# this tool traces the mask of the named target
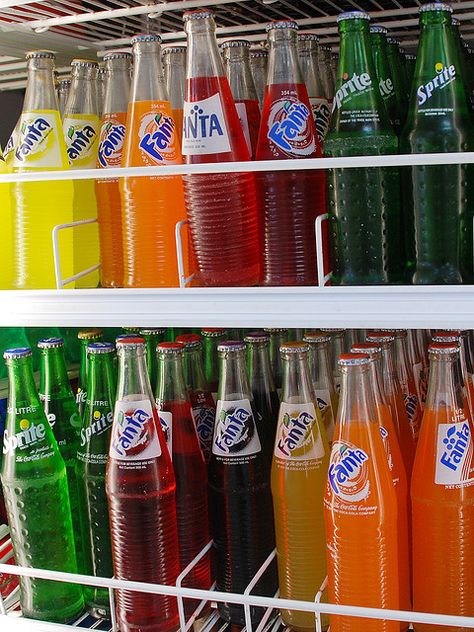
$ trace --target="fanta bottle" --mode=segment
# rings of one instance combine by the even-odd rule
[[[3,151],[3,155],[7,168],[11,171],[13,167],[13,161],[14,159],[16,146],[19,136],[20,123],[21,117],[20,117],[17,122],[7,142]]]
[[[424,402],[426,397],[427,379],[423,365],[422,354],[419,347],[417,335],[417,331],[414,329],[409,329],[407,332],[407,346],[408,360],[411,365],[421,409],[423,409]]]
[[[179,555],[176,516],[176,486],[171,459],[160,424],[146,369],[144,338],[122,337],[117,343],[119,362],[119,378],[106,475],[106,491],[108,500],[114,571],[114,578],[160,584],[175,585],[179,569]],[[178,627],[178,613],[176,599],[170,596],[154,595],[117,589],[116,598],[118,627],[123,632],[137,632],[142,629],[157,632],[170,632]]]
[[[104,111],[101,124],[98,152],[97,168],[102,169],[120,167],[126,128],[126,120],[130,88],[130,78],[131,54],[123,51],[110,51],[103,56],[108,69],[106,80]],[[97,198],[99,230],[101,265],[101,272],[100,278],[102,287],[122,287],[123,280],[122,216],[119,183],[118,179],[96,180],[95,189]]]
[[[254,175],[250,173],[223,173],[208,175],[193,175],[184,177],[187,215],[189,221],[193,251],[197,264],[195,279],[199,284],[209,286],[248,286],[257,284],[260,279],[260,259],[258,214]],[[183,17],[188,40],[186,100],[184,106],[183,143],[183,155],[188,164],[209,163],[233,161],[248,161],[250,156],[217,45],[213,12],[204,9],[185,13]]]
[[[52,230],[56,225],[73,222],[73,186],[70,180],[15,183],[11,187],[13,210],[13,239],[14,249],[13,272],[13,287],[20,289],[52,288],[56,286],[52,241]],[[23,110],[18,126],[17,135],[12,142],[12,172],[56,170],[67,170],[69,166],[53,80],[54,53],[47,51],[34,51],[27,54],[28,64],[28,78]],[[73,240],[71,230],[61,231],[59,239],[61,272],[64,279],[73,275]]]
[[[63,116],[68,97],[69,92],[71,84],[71,79],[63,79],[58,82],[58,88],[57,93],[58,95],[59,109],[61,116]]]
[[[105,97],[106,86],[109,72],[107,66],[102,63],[98,68],[96,83],[97,105],[97,109],[99,118],[101,119],[104,111]]]
[[[331,336],[330,355],[334,382],[337,394],[339,393],[342,378],[339,363],[339,358],[341,354],[345,353],[346,349],[345,333],[345,329],[327,328],[320,331]]]
[[[183,122],[183,111],[185,94],[186,74],[186,47],[182,46],[169,46],[162,49],[166,87],[170,102],[173,118],[175,122],[180,145],[181,147]]]
[[[283,362],[283,385],[273,457],[271,480],[274,512],[280,595],[284,599],[313,601],[326,576],[326,563],[323,501],[329,457],[329,448],[319,408],[315,400],[312,382],[307,361],[309,346],[303,341],[282,344],[281,351]],[[315,630],[315,618],[313,613],[294,610],[283,610],[281,614],[284,624],[294,631],[303,632]],[[323,629],[327,629],[327,617],[323,617]]]
[[[456,377],[460,382],[463,394],[463,398],[466,399],[471,416],[473,416],[473,401],[471,395],[471,390],[469,387],[469,377],[467,370],[465,351],[461,343],[461,331],[440,331],[433,333],[432,340],[433,343],[456,343],[460,345],[460,349],[458,361],[454,364],[454,369],[456,373]]]
[[[327,437],[330,443],[332,440],[335,427],[335,419],[337,411],[338,401],[338,395],[335,388],[330,359],[330,344],[331,340],[330,336],[323,333],[309,333],[304,336],[304,342],[309,345],[309,353],[308,357],[309,367],[316,402],[322,417]]]
[[[96,168],[100,124],[97,107],[96,81],[98,65],[95,61],[76,59],[71,62],[72,74],[71,85],[63,117],[63,128],[69,162],[72,169]],[[75,228],[73,232],[74,272],[78,273],[99,263],[99,247],[97,226],[92,224]],[[74,192],[73,215],[75,221],[97,218],[97,206],[94,180],[73,180]],[[75,287],[96,287],[99,281],[98,270],[75,280]]]
[[[120,181],[122,201],[124,260],[124,287],[178,287],[178,271],[175,244],[175,225],[185,217],[182,181],[180,176],[153,176],[149,177],[127,177]],[[131,95],[127,114],[126,133],[122,162],[122,167],[172,165],[182,161],[177,132],[166,90],[161,60],[160,47],[161,38],[157,35],[137,35],[132,40],[134,61]],[[186,263],[187,257],[187,244],[182,251]]]
[[[0,184],[0,224],[2,227],[3,236],[2,255],[2,260],[0,270],[0,289],[10,289],[12,285],[12,259],[13,255],[12,232],[12,209],[10,195],[10,183]],[[9,170],[0,147],[0,175],[7,174]]]
[[[256,175],[262,215],[264,269],[262,282],[266,285],[310,285],[316,283],[317,273],[315,246],[315,220],[317,215],[325,212],[325,186],[323,173],[315,170],[264,172]],[[320,157],[321,151],[307,92],[299,67],[296,48],[297,24],[292,21],[277,21],[267,26],[270,45],[269,65],[263,113],[256,156],[258,160],[302,159]]]
[[[340,356],[342,379],[339,409],[329,465],[325,501],[329,602],[377,608],[399,609],[398,542],[394,536],[398,526],[397,498],[380,430],[378,413],[375,405],[369,356],[365,354],[349,354]],[[330,615],[330,632],[398,632],[401,626],[397,621]]]
[[[262,47],[258,47],[250,49],[250,63],[252,75],[260,107],[263,108],[263,103],[265,92],[268,61],[268,51]]]
[[[258,139],[260,120],[260,109],[256,90],[251,71],[249,53],[251,44],[246,40],[229,40],[223,43],[221,47],[223,54],[226,72],[247,145],[251,158],[255,157]]]
[[[285,328],[266,328],[264,331],[270,335],[269,352],[271,369],[274,382],[277,389],[281,389],[282,383],[282,361],[280,351],[281,345],[289,341],[289,330]]]
[[[460,380],[456,376],[455,365],[459,360],[459,343],[434,343],[429,346],[430,364],[428,390],[413,471],[411,490],[413,525],[413,603],[415,611],[449,614],[473,617],[474,613],[474,551],[472,546],[474,522],[474,500],[473,425],[471,416],[462,393]],[[467,632],[467,628],[436,626],[414,623],[415,632],[453,632],[458,631]]]
[[[217,393],[219,377],[218,354],[217,349],[219,344],[228,338],[228,334],[226,329],[216,328],[201,328],[201,334],[203,341],[203,351],[204,373],[212,393]]]

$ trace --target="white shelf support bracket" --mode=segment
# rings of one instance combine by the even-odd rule
[[[108,589],[109,595],[110,613],[111,627],[112,625],[111,630],[110,632],[118,632],[118,628],[116,616],[116,612],[115,599],[114,590],[111,588]]]
[[[315,604],[320,604],[323,594],[326,589],[328,581],[328,577],[326,576],[321,585],[315,597]],[[316,632],[323,632],[321,618],[321,614],[319,610],[315,614]]]
[[[182,229],[188,225],[188,220],[182,220],[177,223],[175,229],[175,238],[176,246],[177,262],[180,288],[184,288],[191,282],[194,277],[194,273],[189,276],[187,278],[184,264],[183,248],[182,237]]]
[[[318,282],[318,286],[323,288],[331,278],[332,274],[332,271],[325,275],[324,272],[325,267],[324,252],[324,243],[322,229],[323,222],[329,220],[330,216],[327,212],[316,217],[315,224],[316,254]]]
[[[207,602],[206,600],[201,600],[196,609],[192,614],[188,622],[186,622],[186,619],[184,607],[184,599],[180,593],[177,597],[178,611],[180,622],[180,626],[181,632],[187,632],[193,625],[196,620],[199,616]],[[185,578],[205,555],[208,555],[213,546],[213,540],[210,540],[207,544],[198,554],[183,570],[178,576],[176,582],[176,588],[182,588],[182,583]],[[214,583],[210,589],[211,591],[215,589],[216,584]]]
[[[266,571],[272,562],[276,557],[276,547],[263,563],[246,588],[243,594],[247,597],[250,596],[252,590]],[[250,604],[244,604],[245,626],[245,632],[252,632],[252,626]],[[266,611],[262,620],[256,631],[256,632],[260,632],[261,628],[261,624],[263,620],[267,621],[271,611],[274,608],[270,607]]]
[[[95,223],[97,223],[97,219],[93,218],[74,222],[56,225],[53,229],[52,234],[53,250],[56,284],[57,289],[63,289],[66,285],[95,271],[100,268],[100,264],[97,264],[86,269],[68,278],[64,279],[62,278],[59,243],[59,234],[61,230],[72,229]]]

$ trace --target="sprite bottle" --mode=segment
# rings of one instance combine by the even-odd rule
[[[462,75],[462,66],[460,51],[451,22],[451,6],[441,3],[423,5],[420,9],[420,40],[407,122],[401,138],[401,153],[431,153],[472,151],[474,147],[474,130],[469,101]],[[406,187],[412,198],[416,248],[416,268],[413,280],[415,284],[436,284],[472,282],[473,278],[472,264],[473,172],[472,165],[454,164],[455,165],[417,166],[407,168]],[[413,233],[413,224],[408,223],[408,232]]]
[[[85,574],[103,577],[113,577],[113,571],[107,499],[105,488],[105,475],[115,403],[116,387],[116,373],[114,361],[114,347],[112,343],[96,342],[88,345],[88,372],[87,399],[82,424],[80,442],[77,453],[77,472],[82,533],[82,539],[84,543]],[[86,605],[93,616],[106,617],[110,615],[108,590],[89,586],[84,589]]]
[[[88,380],[87,373],[87,364],[88,360],[87,355],[87,348],[88,344],[95,341],[99,341],[102,337],[102,330],[98,329],[93,329],[89,330],[82,330],[78,332],[77,336],[81,343],[80,362],[78,385],[76,396],[76,402],[79,409],[79,413],[82,418],[87,398],[87,384]]]
[[[391,68],[388,57],[387,42],[387,28],[380,26],[374,25],[370,27],[370,35],[376,75],[380,93],[386,108],[392,126],[397,133],[400,133],[401,120],[401,116],[393,78]]]
[[[402,57],[399,47],[399,41],[392,37],[387,37],[387,55],[396,96],[401,120],[401,125],[404,125],[407,116],[408,98],[408,93],[409,87],[406,83]]]
[[[64,353],[64,341],[60,338],[44,338],[37,343],[41,352],[40,399],[43,403],[45,413],[57,442],[60,453],[65,463],[67,476],[76,550],[77,567],[81,574],[84,570],[84,554],[81,529],[76,466],[77,450],[79,443],[81,420],[73,391],[69,380]]]
[[[331,216],[331,230],[334,253],[334,268],[333,275],[335,283],[347,285],[362,284],[380,284],[403,281],[405,262],[401,247],[401,230],[399,196],[399,179],[398,168],[343,168],[333,169],[328,172],[328,210]],[[394,154],[398,152],[398,139],[391,126],[380,92],[372,54],[369,29],[369,15],[361,11],[352,11],[338,16],[340,39],[340,55],[332,121],[324,148],[326,155],[336,157],[344,156]]]
[[[7,422],[3,443],[3,461],[1,477],[16,562],[21,566],[77,573],[77,567],[66,470],[58,445],[39,400],[33,375],[32,350],[24,347],[5,351],[4,356],[9,370],[9,388]],[[82,588],[78,585],[24,577],[20,579],[20,603],[24,617],[60,622],[65,622],[76,616],[83,608]]]
[[[166,328],[144,328],[139,331],[141,337],[145,338],[146,346],[146,364],[151,386],[155,393],[157,382],[158,363],[156,349],[157,345],[165,340]]]

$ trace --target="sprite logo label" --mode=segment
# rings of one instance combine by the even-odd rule
[[[274,453],[275,457],[289,461],[300,460],[320,459],[326,455],[318,424],[316,411],[312,402],[301,404],[289,404],[283,401],[280,406],[278,428],[276,437]]]
[[[344,82],[336,92],[333,103],[333,111],[340,108],[348,103],[356,97],[373,89],[371,76],[367,73],[362,73],[359,75],[354,72],[350,79],[347,71],[343,76]]]
[[[433,95],[445,88],[456,79],[456,69],[454,65],[444,66],[441,62],[435,63],[435,75],[427,83],[422,85],[417,88],[418,106],[420,107],[430,100]]]
[[[75,117],[66,117],[63,124],[67,149],[67,153],[70,164],[74,167],[79,168],[94,168],[96,161],[96,155],[98,140],[98,133],[99,121],[97,116],[89,115],[78,115]]]
[[[47,167],[52,168],[59,168],[63,166],[58,130],[60,129],[60,121],[58,112],[47,110],[23,113],[20,120],[14,153],[13,168]]]
[[[218,400],[216,411],[216,416],[212,450],[213,454],[223,457],[239,457],[239,463],[241,463],[240,457],[245,455],[249,456],[257,453],[261,451],[261,446],[251,406],[249,400],[225,401]]]
[[[80,430],[80,445],[83,447],[90,442],[92,437],[98,436],[109,430],[113,422],[113,414],[111,410],[107,414],[103,413],[96,409],[93,413],[93,418],[89,426]]]
[[[98,160],[99,166],[106,168],[120,166],[123,146],[125,138],[126,128],[124,124],[107,121],[102,126],[98,151]]]
[[[36,424],[25,418],[21,420],[19,424],[21,429],[18,433],[11,435],[5,432],[3,440],[3,454],[6,455],[8,454],[13,455],[17,449],[18,450],[22,451],[34,446],[40,442],[45,438],[46,429],[43,423]]]

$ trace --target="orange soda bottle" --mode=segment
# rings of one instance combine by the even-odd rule
[[[325,511],[328,575],[328,594],[330,603],[379,608],[398,609],[400,604],[398,578],[398,539],[393,537],[398,523],[397,499],[380,430],[370,371],[370,357],[366,354],[343,354],[339,360],[342,377],[339,407],[329,466],[325,498]],[[338,615],[330,615],[330,632],[399,632],[400,622]]]
[[[109,51],[103,56],[108,70],[105,81],[105,92],[104,109],[101,125],[98,153],[97,168],[102,169],[120,167],[126,130],[126,120],[130,88],[130,70],[132,55],[124,51]],[[101,287],[122,287],[123,280],[122,216],[119,183],[119,179],[108,179],[106,180],[97,180],[95,189],[98,207],[98,215],[101,258]]]
[[[174,119],[179,140],[181,146],[183,122],[183,112],[186,82],[186,46],[169,46],[162,49],[165,78],[166,86],[172,110],[172,114]]]
[[[473,406],[472,391],[469,386],[470,380],[467,368],[465,350],[462,344],[462,336],[460,330],[441,330],[433,333],[432,342],[437,343],[456,343],[460,345],[459,361],[455,365],[455,370],[457,374],[457,378],[460,379],[463,396],[467,401],[471,417],[473,416]]]
[[[120,182],[123,220],[124,272],[124,287],[178,287],[178,273],[175,243],[175,224],[185,217],[182,177],[178,176],[126,177]],[[127,114],[126,133],[122,161],[122,167],[143,166],[155,166],[181,164],[182,160],[178,134],[165,87],[160,50],[160,35],[136,35],[132,40],[134,62],[131,95]],[[183,256],[186,260],[187,245],[183,250]]]
[[[417,442],[421,423],[422,413],[421,402],[417,392],[417,387],[412,366],[408,360],[407,335],[407,330],[401,329],[389,330],[395,337],[394,349],[395,355],[395,367],[397,372],[404,397],[405,405],[415,447]]]
[[[455,365],[459,360],[459,343],[432,343],[429,348],[430,360],[428,391],[413,471],[411,491],[413,522],[413,589],[414,609],[418,611],[468,616],[474,616],[474,550],[472,544],[474,537],[474,497],[473,424]],[[435,626],[416,623],[414,627],[416,632],[467,632],[468,628],[445,626]]]

